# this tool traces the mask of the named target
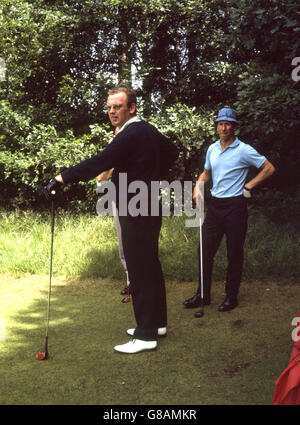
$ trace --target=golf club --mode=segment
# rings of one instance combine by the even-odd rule
[[[54,207],[54,201],[52,198],[51,203],[51,238],[50,259],[50,277],[49,281],[48,302],[47,314],[46,329],[45,344],[43,352],[39,352],[36,356],[38,360],[47,360],[49,356],[48,347],[48,333],[49,329],[50,309],[51,290],[52,278],[52,270],[53,254],[53,250],[54,228],[54,218],[55,214]],[[55,195],[55,191],[52,191],[52,195]]]
[[[130,295],[128,295],[122,299],[121,302],[123,303],[127,303],[131,301]]]
[[[199,258],[200,262],[199,266],[200,280],[200,292],[201,294],[200,309],[199,311],[195,313],[195,317],[199,318],[204,316],[204,300],[203,277],[203,258],[202,235],[202,226],[204,214],[204,183],[204,181],[197,182],[197,190],[196,203],[199,210],[200,217],[199,218],[199,226],[200,240],[199,247],[200,253]]]

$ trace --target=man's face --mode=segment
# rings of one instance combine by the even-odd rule
[[[225,121],[219,121],[217,124],[217,131],[219,135],[222,142],[227,142],[234,141],[235,137],[235,131],[237,128],[237,124],[233,122],[227,121],[223,120]]]
[[[135,115],[136,110],[136,106],[137,105],[133,104],[128,107],[127,102],[127,94],[123,92],[121,92],[108,96],[107,103],[107,109],[111,124],[115,127],[121,128],[125,123]]]

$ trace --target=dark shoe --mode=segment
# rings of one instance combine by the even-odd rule
[[[236,297],[233,297],[227,296],[223,302],[219,307],[218,311],[220,312],[224,312],[232,310],[236,307],[238,306],[238,302]]]
[[[121,290],[121,295],[129,295],[130,293],[130,285],[126,285],[128,286],[124,287],[122,291]]]
[[[196,308],[200,306],[201,304],[201,295],[200,293],[196,293],[194,296],[184,301],[183,304],[185,308]],[[208,305],[210,304],[210,300],[204,300],[204,305]]]

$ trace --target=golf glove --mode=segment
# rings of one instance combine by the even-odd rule
[[[53,178],[48,184],[45,189],[45,192],[47,199],[51,200],[55,200],[62,186],[62,182],[61,184],[57,179]]]
[[[248,189],[244,186],[243,192],[243,196],[246,198],[248,198],[248,199],[252,197],[252,194],[250,189]]]

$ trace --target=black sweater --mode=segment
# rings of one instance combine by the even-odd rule
[[[65,170],[61,174],[63,179],[66,184],[81,181],[87,181],[95,177],[102,172],[109,169],[114,168],[112,180],[116,185],[118,193],[118,187],[119,173],[127,173],[128,186],[132,181],[139,180],[144,181],[149,188],[152,181],[158,181],[166,177],[167,173],[178,156],[178,150],[175,145],[164,136],[152,125],[144,121],[130,123],[127,127],[114,137],[113,141],[102,151],[98,154],[80,163]]]

